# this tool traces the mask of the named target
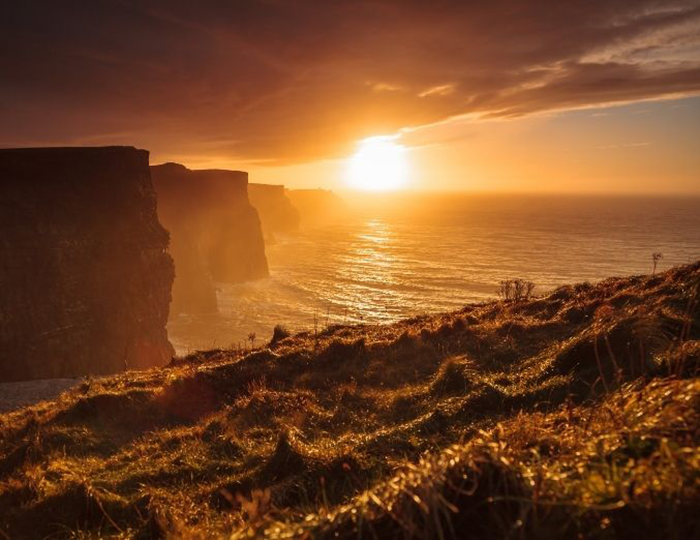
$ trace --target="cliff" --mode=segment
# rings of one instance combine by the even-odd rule
[[[260,278],[268,275],[261,225],[257,210],[250,204],[247,193],[248,179],[246,172],[219,170],[191,170],[179,164],[169,163],[151,167],[154,185],[158,198],[158,211],[161,221],[171,234],[171,252],[175,261],[175,277],[171,313],[216,311],[215,281],[234,283]]]
[[[288,198],[293,206],[298,210],[301,220],[301,225],[317,225],[326,222],[341,219],[348,209],[344,201],[338,196],[330,190],[322,189],[291,189],[286,192]]]
[[[515,538],[526,540],[565,538],[698,538],[700,398],[700,262],[659,274],[562,287],[545,296],[519,301],[489,301],[453,312],[413,318],[390,325],[336,326],[283,338],[254,351],[212,350],[178,359],[166,368],[89,381],[52,402],[0,416],[0,525],[5,537],[304,538]]]
[[[248,187],[248,191],[251,204],[258,210],[266,238],[274,238],[274,233],[281,232],[289,232],[297,229],[299,225],[300,219],[299,213],[287,196],[286,191],[283,185],[273,185],[250,183]]]
[[[148,163],[148,152],[128,147],[0,149],[0,292],[0,380],[70,377],[91,374],[104,374],[167,363],[173,353],[165,331],[173,272],[172,258],[167,254],[168,235],[158,222]]]

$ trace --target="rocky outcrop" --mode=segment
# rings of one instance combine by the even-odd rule
[[[161,221],[171,234],[171,252],[175,261],[175,279],[171,309],[172,315],[183,312],[196,313],[216,311],[216,298],[214,285],[216,281],[233,283],[267,277],[268,271],[260,219],[256,210],[248,201],[248,176],[245,172],[221,170],[191,170],[179,164],[167,163],[151,167],[154,185],[158,196],[158,211]]]
[[[114,373],[129,368],[141,368],[164,364],[174,354],[165,330],[173,276],[173,262],[167,251],[168,235],[158,221],[148,162],[148,152],[129,147],[57,148],[0,150],[0,326],[0,381]]]
[[[274,239],[274,233],[294,231],[299,227],[300,218],[299,213],[286,195],[286,191],[283,185],[273,185],[250,183],[248,187],[248,191],[251,204],[258,210],[266,238]]]

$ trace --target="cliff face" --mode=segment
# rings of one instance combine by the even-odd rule
[[[169,163],[151,167],[154,184],[158,197],[158,211],[161,221],[171,234],[171,252],[175,260],[175,278],[171,313],[216,311],[216,298],[213,280],[232,283],[261,278],[268,275],[261,225],[257,210],[249,203],[247,190],[248,182],[247,173],[238,171],[214,170],[191,170],[179,164]]]
[[[251,183],[248,187],[248,191],[251,204],[257,209],[260,215],[265,236],[272,238],[274,233],[281,232],[289,232],[297,229],[299,225],[300,219],[299,213],[287,196],[286,191],[283,185],[272,185]]]
[[[173,277],[173,262],[167,252],[168,234],[157,221],[155,196],[148,167],[148,152],[128,147],[58,148],[0,150],[0,292],[0,381],[114,373],[128,368],[141,368],[164,364],[174,354],[165,329]]]

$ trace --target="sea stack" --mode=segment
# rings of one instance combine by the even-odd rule
[[[161,221],[171,234],[171,249],[175,262],[175,278],[171,314],[212,312],[217,310],[214,282],[235,283],[267,277],[268,269],[260,218],[248,197],[248,174],[241,171],[217,170],[191,170],[175,162],[151,167],[154,184],[158,197],[158,211]]]
[[[165,329],[174,273],[172,260],[168,252],[168,233],[159,223],[156,211],[156,200],[151,181],[148,152],[130,147],[105,147],[101,148],[48,148],[0,150],[0,286],[3,300],[0,304],[0,381],[104,374],[165,364],[174,352]]]

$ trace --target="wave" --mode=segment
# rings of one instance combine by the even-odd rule
[[[199,348],[243,346],[250,332],[255,332],[258,339],[269,339],[274,324],[283,324],[293,330],[312,330],[327,324],[394,321],[409,316],[455,309],[467,303],[494,298],[500,280],[518,277],[533,281],[541,293],[564,284],[583,281],[594,282],[609,276],[651,272],[651,252],[662,251],[666,267],[700,259],[700,199],[529,197],[452,197],[428,207],[392,211],[381,209],[354,213],[343,222],[302,230],[298,234],[280,235],[267,251],[271,277],[258,281],[234,285],[218,284],[219,314],[200,316],[183,315],[168,323],[169,334],[179,354]]]

